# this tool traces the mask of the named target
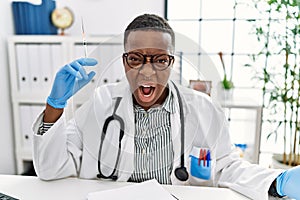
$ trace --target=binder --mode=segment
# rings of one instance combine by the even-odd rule
[[[79,104],[87,100],[89,100],[88,99],[92,93],[92,92],[95,88],[95,77],[86,85],[80,90],[76,93],[74,98],[73,99],[73,108],[75,111],[76,107],[76,104]],[[74,55],[72,61],[80,58],[84,58],[84,48],[81,44],[78,44],[74,45]],[[84,68],[87,74],[91,72],[91,71],[95,71],[95,67],[94,66],[92,67],[86,66]],[[98,45],[89,45],[89,48],[87,49],[91,49],[93,47],[91,46],[96,46]],[[96,77],[97,75],[99,73],[96,73]],[[89,55],[88,56],[89,58]]]
[[[100,57],[98,61],[99,63],[100,69],[98,73],[99,73],[99,79],[100,79],[98,84],[101,85],[109,83],[111,83],[113,79],[113,72],[109,65],[110,64],[111,64],[112,59],[112,55],[111,48],[109,45],[101,44],[103,45],[99,45],[98,49],[99,53],[98,53]]]
[[[25,11],[22,5],[20,3],[17,7],[17,9],[19,13],[19,17],[18,21],[20,21],[20,30],[21,30],[19,34],[25,34],[26,32],[25,27],[26,29],[27,24],[25,16]],[[19,3],[17,2],[12,2],[17,4]]]
[[[33,123],[31,106],[29,105],[21,105],[19,106],[20,118],[20,122],[22,142],[22,147],[25,149],[31,150],[32,144],[32,132],[33,132],[31,128],[32,123]]]
[[[42,34],[43,32],[42,26],[43,22],[41,17],[43,14],[43,10],[42,8],[43,4],[39,5],[34,5],[32,4],[30,5],[31,9],[31,16],[30,16],[32,20],[31,21],[33,24],[32,31],[33,33],[31,34]]]
[[[62,46],[59,44],[51,44],[51,52],[50,50],[51,54],[50,53],[51,57],[51,60],[52,72],[54,75],[54,77],[57,72],[65,63],[63,63],[63,55]]]
[[[17,4],[14,2],[12,2],[13,14],[14,24],[14,28],[16,33],[21,33],[22,31],[20,19],[21,19],[19,9],[19,4]]]
[[[30,120],[31,119],[29,126],[30,125],[31,132],[33,132],[32,129],[33,124],[37,117],[44,111],[45,107],[45,105],[39,105],[33,104],[31,106],[30,104],[31,114]]]
[[[30,80],[31,84],[31,88],[33,92],[40,91],[42,90],[41,73],[43,67],[44,66],[40,65],[40,58],[39,45],[37,44],[29,44],[28,47],[28,54],[29,66]]]
[[[84,47],[82,45],[76,44],[75,47],[73,59],[74,60],[84,57]]]
[[[54,0],[42,0],[42,3],[43,9],[42,9],[39,11],[43,13],[39,16],[42,16],[43,17],[41,21],[42,21],[42,34],[57,34],[57,28],[52,24],[51,19],[50,17],[52,12],[56,7],[56,1]]]
[[[17,65],[18,79],[18,87],[20,92],[26,92],[31,91],[31,86],[29,69],[28,54],[28,48],[26,44],[18,44],[15,46],[16,50]]]
[[[125,78],[125,72],[123,68],[122,57],[123,47],[120,45],[111,45],[112,51],[111,49],[112,54],[111,61],[112,72],[113,76],[111,81],[114,82],[118,82]]]
[[[32,34],[36,34],[38,33],[37,28],[39,28],[35,25],[37,25],[37,20],[39,17],[40,16],[36,16],[37,9],[37,6],[33,6],[33,5],[29,3],[25,3],[27,4],[24,4],[26,12],[25,13],[25,18],[27,21],[26,32],[24,33]]]
[[[41,84],[41,88],[46,92],[50,91],[53,83],[53,76],[54,76],[52,71],[51,52],[51,45],[49,44],[42,44],[40,45],[39,46],[39,51],[40,55],[39,64],[41,67],[41,71],[40,69],[41,75],[40,73]]]
[[[50,19],[51,13],[55,8],[56,6],[56,1],[54,0],[43,0],[41,5],[34,5],[28,2],[12,2],[12,7],[14,19],[15,34],[57,34],[57,29],[52,23]]]

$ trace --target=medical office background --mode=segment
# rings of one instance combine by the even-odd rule
[[[67,6],[73,12],[75,19],[73,25],[65,31],[66,35],[61,37],[81,36],[81,17],[84,17],[85,31],[88,36],[120,35],[135,16],[145,13],[154,13],[167,18],[174,31],[185,36],[194,43],[199,44],[199,49],[186,54],[197,56],[196,65],[201,72],[201,67],[209,64],[214,66],[218,77],[223,77],[223,69],[218,52],[222,52],[226,71],[235,85],[233,97],[236,103],[223,105],[224,110],[230,121],[231,134],[234,142],[242,144],[251,141],[246,148],[259,148],[258,152],[250,151],[250,153],[259,153],[259,164],[268,167],[271,163],[271,154],[276,153],[282,153],[282,149],[276,148],[276,145],[282,146],[282,142],[271,137],[267,139],[267,131],[261,129],[261,118],[256,119],[261,114],[262,98],[262,91],[253,79],[255,73],[253,69],[245,66],[249,61],[249,54],[257,52],[260,47],[254,35],[250,34],[252,26],[249,20],[258,16],[256,12],[245,4],[246,0],[238,7],[235,0],[189,0],[185,1],[177,0],[128,0],[124,1],[118,0],[56,0],[56,8]],[[0,5],[0,23],[2,27],[0,31],[0,60],[1,70],[0,77],[1,81],[0,88],[1,95],[0,102],[1,109],[0,116],[0,174],[16,174],[17,172],[14,119],[12,110],[11,85],[9,70],[8,38],[12,37],[15,33],[11,0],[1,0]],[[241,154],[247,157],[247,150]]]

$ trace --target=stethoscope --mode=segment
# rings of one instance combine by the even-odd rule
[[[99,151],[98,158],[98,170],[99,174],[97,174],[97,177],[100,178],[108,179],[117,180],[117,175],[114,175],[116,171],[120,156],[121,150],[121,142],[124,135],[125,126],[124,121],[121,117],[116,114],[116,112],[119,106],[122,97],[117,97],[115,106],[112,115],[106,119],[103,127],[102,132]],[[108,126],[110,122],[114,121],[114,120],[118,121],[120,125],[120,129],[118,145],[118,152],[116,161],[112,172],[109,176],[105,176],[101,171],[101,162],[100,164],[102,149],[103,143],[105,138]],[[182,100],[180,96],[179,91],[176,85],[172,82],[176,91],[178,97],[178,101],[180,110],[181,134],[181,153],[180,166],[176,168],[174,172],[177,179],[181,181],[185,181],[188,179],[189,175],[185,166],[184,165],[184,135],[185,137],[184,128],[184,117]]]

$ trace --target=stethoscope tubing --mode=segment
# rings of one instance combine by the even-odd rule
[[[116,180],[117,178],[117,177],[113,175],[115,174],[120,156],[121,152],[121,144],[124,134],[125,123],[124,122],[122,118],[116,114],[116,111],[118,107],[121,100],[121,97],[118,97],[116,101],[116,103],[113,114],[109,117],[106,120],[104,124],[101,136],[100,146],[98,156],[98,170],[99,174],[96,176],[99,178],[110,179]],[[101,171],[101,165],[100,161],[101,159],[102,149],[103,143],[105,138],[109,123],[114,120],[118,121],[120,125],[120,130],[118,144],[118,152],[117,157],[114,168],[111,174],[108,176],[103,175]]]

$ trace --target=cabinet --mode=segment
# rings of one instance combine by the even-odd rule
[[[46,99],[50,92],[54,77],[59,68],[73,60],[84,55],[84,50],[81,37],[61,36],[45,36],[32,35],[28,36],[13,36],[8,38],[8,48],[10,76],[11,97],[13,114],[15,146],[15,152],[17,168],[17,173],[20,174],[24,172],[29,164],[32,160],[32,130],[31,125],[39,113],[43,111],[45,105]],[[88,97],[87,93],[97,86],[104,83],[114,82],[124,78],[124,73],[122,69],[122,63],[121,56],[123,51],[122,38],[113,36],[87,37],[89,57],[93,57],[97,59],[99,63],[94,69],[97,74],[90,84],[82,90],[78,92],[68,104],[67,111],[68,116],[71,116],[73,111],[81,105]],[[87,71],[91,70],[91,67],[86,67]]]
[[[242,153],[245,159],[252,163],[259,163],[260,144],[261,132],[262,105],[254,100],[249,98],[245,99],[244,97],[240,99],[235,99],[228,101],[222,102],[221,105],[224,108],[225,114],[229,122],[229,127],[231,139],[234,144],[238,144],[247,145],[246,149]]]

